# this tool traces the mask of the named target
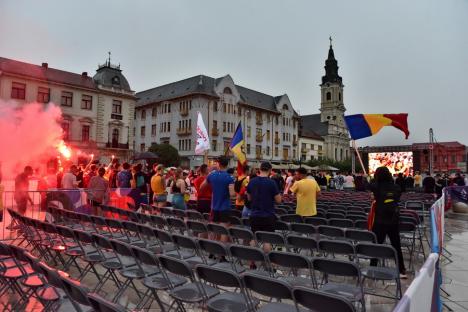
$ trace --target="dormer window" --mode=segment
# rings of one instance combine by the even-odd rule
[[[224,94],[232,94],[232,90],[228,87],[225,87],[223,91]]]
[[[288,110],[288,105],[286,104],[284,104],[282,108],[284,110]]]
[[[118,76],[114,76],[112,79],[112,84],[115,85],[120,85],[120,78]]]

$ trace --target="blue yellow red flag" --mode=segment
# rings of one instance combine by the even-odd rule
[[[404,113],[400,114],[361,114],[351,115],[345,116],[345,121],[352,139],[355,140],[367,137],[374,135],[381,130],[382,127],[387,126],[392,126],[397,128],[401,130],[405,135],[406,140],[409,135],[408,125],[407,120],[408,114]]]
[[[240,121],[232,139],[229,148],[232,152],[237,158],[240,163],[243,164],[246,162],[246,156],[243,150],[244,140],[242,128]]]

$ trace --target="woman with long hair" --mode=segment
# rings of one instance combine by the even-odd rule
[[[375,215],[372,230],[376,235],[378,244],[383,244],[387,236],[389,237],[391,244],[397,252],[400,275],[401,278],[407,278],[401,247],[399,228],[399,208],[398,204],[401,196],[401,190],[399,186],[395,184],[392,175],[387,167],[378,167],[375,172],[373,182],[371,185],[371,190],[373,194],[375,202]],[[371,261],[371,265],[376,265],[375,261]]]
[[[184,195],[186,191],[186,183],[183,178],[183,172],[181,168],[177,168],[174,173],[174,177],[171,182],[170,186],[170,190],[172,195],[172,204],[174,208],[184,210],[186,209],[186,204],[184,199]]]

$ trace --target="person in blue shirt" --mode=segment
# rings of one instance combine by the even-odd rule
[[[274,232],[276,219],[275,210],[275,203],[281,203],[281,195],[276,182],[269,177],[273,166],[268,162],[262,162],[260,166],[260,175],[250,181],[247,187],[247,195],[250,202],[250,223],[252,232],[263,231]],[[264,244],[264,250],[267,251],[271,250],[271,246],[268,244]]]
[[[231,198],[235,198],[234,181],[231,175],[228,174],[226,170],[228,166],[229,160],[225,157],[221,157],[217,159],[218,169],[211,172],[201,186],[202,191],[208,183],[212,189],[211,214],[211,221],[220,223],[224,225],[228,225],[229,221],[231,206]],[[227,237],[221,237],[221,241],[227,241]]]

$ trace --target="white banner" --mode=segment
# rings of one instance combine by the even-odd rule
[[[210,143],[208,133],[205,126],[202,118],[202,114],[199,112],[197,112],[197,135],[195,151],[196,154],[199,155],[203,154],[206,151],[210,149]]]

